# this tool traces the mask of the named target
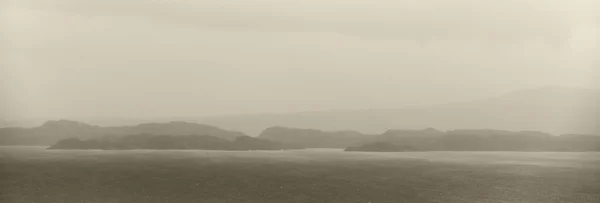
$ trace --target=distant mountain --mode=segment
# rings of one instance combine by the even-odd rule
[[[178,136],[172,135],[138,134],[137,135],[113,136],[107,136],[85,140],[74,138],[69,138],[61,140],[48,148],[51,149],[92,149],[115,150],[140,149],[191,149],[214,150],[273,150],[296,149],[300,148],[294,146],[271,141],[254,138],[247,136],[241,136],[232,141],[208,135],[182,135]]]
[[[301,112],[295,113],[266,114],[210,117],[165,118],[159,119],[91,118],[81,118],[77,120],[96,125],[108,126],[136,125],[141,123],[158,122],[167,122],[171,120],[183,120],[194,123],[202,123],[227,129],[243,132],[249,135],[258,135],[266,128],[273,126],[285,126],[294,128],[317,129],[327,131],[343,131],[352,130],[370,134],[379,134],[389,129],[421,129],[429,127],[446,130],[457,129],[502,129],[518,131],[525,130],[537,130],[559,134],[571,133],[588,134],[600,134],[600,90],[594,89],[563,87],[547,87],[545,88],[529,89],[517,91],[495,97],[485,99],[437,105],[391,109],[379,109]],[[5,120],[0,125],[9,126],[27,126],[38,125],[44,121],[10,121]]]
[[[105,134],[137,134],[144,133],[148,134],[171,135],[208,135],[217,137],[229,140],[233,140],[237,137],[242,136],[248,136],[243,133],[225,130],[217,127],[202,124],[178,121],[173,121],[166,123],[151,123],[141,124],[134,126],[105,127],[101,127]]]
[[[400,147],[402,147],[398,149],[405,149],[404,146],[417,146],[421,150],[434,150],[443,148],[442,143],[439,142],[440,138],[446,134],[445,132],[441,131],[431,128],[420,130],[389,130],[379,135],[374,136],[368,140],[364,140],[363,143],[369,144],[370,143],[385,143],[394,144]]]
[[[435,132],[427,129],[420,131],[403,131],[387,132],[370,140],[367,140],[365,144],[347,147],[345,151],[378,151],[385,152],[408,151],[578,151],[600,151],[600,136],[592,135],[566,135],[556,136],[546,133],[534,131],[523,131],[519,132],[500,130],[479,130],[475,129],[463,130],[456,130],[445,132]]]
[[[64,120],[48,121],[39,127],[29,128],[0,128],[0,145],[50,145],[55,143],[59,140],[69,138],[88,139],[95,138],[107,135],[123,135],[142,134],[165,135],[208,135],[228,140],[233,140],[237,137],[246,135],[240,132],[228,131],[213,126],[186,122],[152,123],[129,126],[107,127],[94,126],[79,122]]]
[[[257,138],[275,141],[282,143],[310,148],[346,148],[346,151],[385,151],[389,152],[400,151],[600,151],[600,135],[592,135],[571,134],[556,136],[548,133],[537,131],[517,131],[482,129],[463,129],[447,131],[442,131],[431,128],[419,130],[390,130],[378,135],[365,135],[352,131],[325,131],[310,129],[287,128],[276,126],[264,130]]]
[[[50,145],[61,139],[74,137],[84,139],[106,135],[127,135],[145,133],[171,135],[211,135],[231,140],[246,133],[273,140],[297,143],[310,147],[345,147],[355,144],[365,144],[361,134],[385,134],[374,138],[384,141],[394,134],[402,134],[402,131],[386,131],[390,129],[422,129],[432,127],[442,130],[463,129],[503,129],[513,131],[542,131],[557,134],[593,134],[600,135],[600,91],[596,89],[550,87],[518,91],[496,97],[474,101],[453,103],[440,105],[393,109],[349,110],[345,111],[324,111],[276,114],[216,117],[200,119],[185,119],[191,122],[148,123],[130,126],[104,127],[63,120],[59,121],[49,121],[38,127],[28,128],[0,128],[0,145]],[[231,129],[242,132],[227,131],[220,128]],[[401,139],[410,141],[410,136]],[[126,122],[136,123],[135,119]],[[204,123],[209,125],[197,124],[192,122]],[[344,137],[342,142],[338,137]]]
[[[351,130],[372,134],[378,134],[390,129],[420,129],[430,127],[447,130],[454,129],[502,129],[518,131],[527,130],[537,130],[559,134],[570,133],[593,134],[600,134],[600,91],[596,89],[591,89],[556,87],[548,87],[518,91],[492,98],[474,101],[453,103],[433,106],[429,106],[395,109],[384,109],[304,112],[298,113],[254,115],[219,117],[199,119],[198,122],[209,124],[229,129],[233,129],[251,134],[258,134],[265,128],[272,126],[285,126],[295,128],[317,129],[330,131]]]
[[[341,131],[327,132],[319,130],[309,129],[288,128],[279,126],[276,126],[265,129],[258,137],[258,138],[280,142],[290,144],[296,145],[308,148],[343,148],[357,144],[370,137],[355,131]]]

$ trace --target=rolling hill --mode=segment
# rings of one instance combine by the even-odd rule
[[[444,130],[461,129],[501,129],[518,131],[531,130],[549,132],[555,134],[575,133],[580,134],[600,134],[600,91],[596,89],[590,89],[559,87],[549,87],[517,91],[496,97],[473,101],[452,103],[439,105],[392,109],[351,110],[345,111],[323,111],[277,114],[248,115],[204,118],[195,121],[221,127],[244,132],[253,135],[258,135],[263,129],[273,126],[284,126],[292,128],[306,128],[330,131],[342,131],[353,130],[370,134],[380,134],[389,129],[421,129],[431,127]]]
[[[132,126],[124,126],[106,127],[96,126],[74,121],[64,120],[59,120],[55,121],[47,121],[41,126],[30,128],[0,128],[0,145],[51,145],[60,140],[69,138],[88,139],[111,135],[117,136],[124,135],[144,134],[161,135],[208,135],[227,140],[235,140],[235,137],[248,136],[240,132],[228,131],[213,126],[186,122],[152,123],[141,124]]]

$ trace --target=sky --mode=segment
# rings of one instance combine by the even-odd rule
[[[548,86],[567,86],[600,88],[600,1],[593,0],[294,0],[5,0],[0,2],[0,118],[9,119],[37,117],[65,118],[70,117],[116,116],[133,117],[196,116],[344,109],[399,108],[404,106],[437,104],[478,99],[524,89]]]

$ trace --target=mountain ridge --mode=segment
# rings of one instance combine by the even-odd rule
[[[284,113],[268,113],[224,116],[202,117],[195,118],[191,117],[177,119],[184,121],[196,123],[202,123],[220,128],[238,131],[249,135],[258,136],[264,129],[274,126],[284,126],[292,128],[300,128],[317,129],[327,131],[356,131],[367,134],[377,134],[382,133],[389,129],[420,129],[430,127],[443,130],[462,129],[502,129],[518,131],[527,130],[550,132],[556,134],[574,133],[579,134],[600,134],[600,93],[600,89],[572,87],[550,87],[533,88],[514,91],[497,96],[470,101],[454,102],[435,105],[411,106],[399,108],[363,109],[355,109],[333,110]],[[124,120],[123,122],[111,119],[95,122],[84,122],[104,127],[114,127],[124,124],[131,125],[138,125],[142,123],[166,122],[170,119],[164,119]]]
[[[218,117],[199,119],[198,121],[204,123],[245,132],[249,134],[259,134],[263,129],[273,126],[286,126],[292,128],[307,128],[331,131],[352,130],[370,134],[383,132],[389,129],[420,129],[430,127],[434,127],[438,129],[485,128],[493,129],[546,131],[558,134],[570,133],[591,134],[598,134],[600,129],[597,125],[600,121],[596,115],[600,115],[600,89],[564,87],[545,87],[515,91],[498,96],[472,101],[456,102],[430,106],[419,106],[391,109],[370,109],[335,111],[316,111],[281,114],[270,114]]]
[[[176,121],[165,123],[148,123],[129,126],[117,126],[105,127],[87,124],[82,122],[66,120],[62,120],[54,120],[48,121],[40,126],[31,128],[17,128],[13,127],[5,128],[0,128],[0,145],[51,145],[60,140],[69,138],[88,139],[106,136],[120,136],[136,134],[171,135],[208,135],[227,140],[233,140],[241,136],[248,136],[241,132],[225,130],[214,126],[187,122]]]

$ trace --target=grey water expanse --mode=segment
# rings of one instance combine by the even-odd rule
[[[336,149],[318,149],[279,151],[250,151],[158,150],[130,150],[126,151],[96,150],[47,150],[43,147],[0,147],[0,177],[2,177],[0,195],[2,202],[213,202],[395,202],[455,202],[459,203],[478,202],[560,202],[595,203],[600,199],[600,154],[596,152],[413,152],[392,153],[346,152]]]

